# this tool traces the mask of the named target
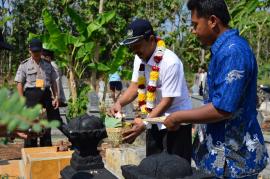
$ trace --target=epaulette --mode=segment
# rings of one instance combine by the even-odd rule
[[[22,64],[26,63],[29,59],[29,58],[25,60],[20,63]]]

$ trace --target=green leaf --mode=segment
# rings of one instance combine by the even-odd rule
[[[28,41],[32,41],[30,40],[36,38],[41,39],[41,35],[35,34],[30,32],[28,36],[27,42]]]
[[[90,63],[91,59],[90,60],[90,55],[86,55],[83,59],[82,62],[83,64]]]
[[[91,54],[94,48],[94,43],[92,42],[88,42],[90,43],[85,43],[84,45],[80,47],[76,55],[76,57],[77,59],[82,58],[90,54],[90,52]]]
[[[103,72],[105,72],[108,71],[106,72],[110,71],[110,68],[104,64],[102,63],[98,63],[97,66],[97,70]]]
[[[117,71],[119,67],[120,66],[124,64],[126,60],[125,60],[126,58],[125,57],[127,54],[127,49],[128,48],[124,47],[120,46],[122,47],[117,48],[115,51],[113,60],[111,64],[110,65],[110,73],[113,73]]]
[[[94,46],[95,48],[95,43],[93,42],[87,42],[89,43],[85,43],[84,48],[85,46],[85,50],[89,52],[93,51]]]
[[[99,18],[95,20],[87,26],[88,37],[91,37],[93,32],[94,32],[99,29],[106,23],[107,23],[115,16],[115,12],[113,11],[109,11],[111,12],[108,12],[100,14]]]
[[[43,119],[39,121],[40,125],[44,125],[42,126],[47,127],[49,124],[50,123],[46,120]]]
[[[50,36],[55,37],[53,36],[58,36],[61,32],[58,27],[56,23],[53,18],[53,16],[49,13],[48,9],[44,8],[46,9],[43,9],[42,14],[44,24],[50,35]]]
[[[75,47],[79,47],[85,44],[80,40],[82,39],[77,39],[77,40],[74,44]],[[85,39],[84,38],[84,40],[85,40]]]
[[[117,128],[122,127],[122,120],[117,118],[106,116],[105,119],[105,127],[108,128]]]
[[[6,104],[2,101],[6,101],[8,97],[8,90],[5,88],[4,88],[0,90],[0,99],[1,103],[0,101],[0,106],[4,106],[2,105]]]
[[[97,30],[103,26],[97,21],[93,21],[95,22],[90,23],[87,28],[88,36],[89,37],[91,37],[93,32]]]
[[[32,121],[38,118],[42,107],[40,106],[42,105],[37,104],[39,105],[37,105],[33,108],[24,108],[22,112],[22,115]]]
[[[61,0],[63,6],[67,4],[66,3],[69,1],[67,0]]]
[[[0,113],[1,117],[0,118],[0,123],[4,125],[8,124],[12,119],[12,116],[8,115],[7,113],[1,112]]]
[[[0,124],[5,125],[7,126],[7,130],[12,131],[17,128],[21,130],[25,130],[29,128],[29,126],[35,123],[35,128],[39,129],[38,124],[40,127],[39,120],[37,123],[36,120],[39,116],[41,108],[41,105],[37,105],[33,108],[29,108],[25,107],[25,98],[20,96],[17,92],[13,93],[9,99],[9,94],[7,89],[3,88],[4,89],[0,89],[0,101],[5,101],[1,103],[0,104]],[[43,123],[47,123],[44,120]]]
[[[20,121],[20,125],[19,123],[18,129],[22,130],[26,130],[31,126],[29,124],[23,121]]]
[[[76,24],[76,28],[80,34],[82,34],[86,31],[87,25],[84,21],[77,13],[77,12],[69,7],[66,8],[66,9],[68,13],[71,18],[75,23]]]
[[[9,100],[4,102],[3,106],[2,106],[4,110],[7,110],[5,111],[10,112],[14,110],[14,107],[19,99],[19,95],[18,93],[14,93],[10,98]]]
[[[52,120],[54,121],[50,121],[48,125],[49,125],[50,128],[56,128],[60,126],[60,122],[57,120]]]
[[[42,128],[41,128],[40,124],[36,123],[34,124],[33,124],[32,128],[34,132],[38,132],[36,133],[41,132]]]
[[[123,79],[130,80],[132,76],[132,71],[130,70],[123,70],[122,72],[122,76],[121,76]]]
[[[97,65],[95,63],[91,63],[87,66],[91,69],[93,69],[97,68]]]
[[[13,131],[17,126],[20,122],[20,120],[19,120],[15,118],[11,120],[12,121],[8,123],[7,127],[8,131]]]
[[[77,37],[73,36],[74,35],[68,34],[67,33],[64,35],[66,39],[66,45],[73,44],[75,44],[77,41]]]
[[[114,18],[116,14],[115,11],[110,11],[108,12],[102,13],[100,16],[100,20],[101,18],[100,22],[102,25],[109,22]]]

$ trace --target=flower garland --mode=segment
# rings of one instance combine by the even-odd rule
[[[154,58],[155,64],[156,65],[152,66],[152,70],[150,73],[150,77],[147,88],[146,86],[145,69],[145,64],[140,64],[138,82],[138,101],[140,109],[143,114],[147,114],[151,112],[155,106],[156,92],[157,82],[159,77],[159,73],[160,67],[159,69],[158,65],[162,59],[166,48],[165,47],[165,42],[159,38],[157,40],[157,50],[155,53]]]

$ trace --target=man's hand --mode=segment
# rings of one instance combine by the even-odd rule
[[[56,109],[59,107],[59,100],[60,99],[56,98],[52,101],[52,104],[55,110]]]
[[[123,142],[129,143],[133,143],[137,136],[139,136],[146,128],[141,118],[135,118],[133,122],[133,126],[132,129],[129,130],[123,133]]]
[[[18,137],[22,139],[27,139],[28,137],[27,133],[18,131],[16,132],[15,133],[15,137]]]
[[[171,115],[167,116],[167,117],[164,122],[163,122],[167,129],[171,131],[176,131],[179,127],[180,124],[178,124],[173,116],[174,115]]]
[[[116,114],[116,113],[121,112],[122,107],[120,103],[117,101],[110,109],[108,113],[108,115],[113,116],[117,115]]]

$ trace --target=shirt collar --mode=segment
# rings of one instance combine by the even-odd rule
[[[157,46],[156,48],[149,60],[148,59],[147,65],[152,66],[153,66],[157,63],[154,61],[154,57],[157,50]]]
[[[31,62],[34,63],[35,63],[35,61],[31,56],[30,58]],[[41,57],[39,64],[43,64],[43,59]]]
[[[230,37],[234,35],[239,35],[239,31],[235,29],[228,29],[219,36],[211,47],[211,51],[213,55],[216,54],[219,49],[224,42]]]

